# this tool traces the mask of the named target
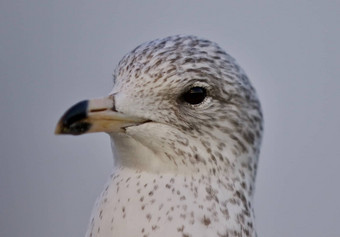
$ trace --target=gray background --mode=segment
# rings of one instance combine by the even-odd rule
[[[140,43],[156,38],[180,33],[198,35],[217,42],[239,61],[256,87],[263,105],[265,120],[265,133],[257,180],[255,206],[259,237],[284,236],[340,236],[340,173],[339,114],[340,88],[340,40],[339,25],[340,5],[338,1],[144,1],[115,1],[65,0],[55,1],[33,0],[1,0],[0,5],[0,130],[0,236],[84,236],[95,197],[100,193],[112,166],[112,159],[109,137],[105,134],[95,134],[77,137],[53,135],[55,124],[61,115],[69,106],[82,99],[102,96],[108,94],[112,85],[111,73],[121,57]]]

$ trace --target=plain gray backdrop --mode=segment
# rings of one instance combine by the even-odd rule
[[[256,88],[263,105],[265,120],[265,131],[257,179],[255,198],[256,223],[259,237],[285,236],[332,237],[340,236],[340,172],[340,124],[340,45],[340,5],[339,1],[168,1],[115,1],[65,0],[55,1],[33,0],[1,0],[0,5],[0,155],[0,236],[11,237],[23,236],[38,237],[83,236],[86,230],[93,204],[102,189],[112,167],[112,157],[109,139],[107,134],[94,134],[78,137],[53,135],[57,120],[68,107],[83,99],[107,95],[111,91],[113,69],[122,56],[141,43],[157,38],[175,34],[194,34],[217,42],[241,64]]]

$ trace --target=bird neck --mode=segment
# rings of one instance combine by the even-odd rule
[[[228,185],[241,187],[249,198],[252,198],[254,190],[258,153],[250,149],[246,152],[238,152],[225,145],[218,144],[212,144],[202,139],[190,139],[190,145],[188,139],[176,137],[176,147],[172,138],[165,140],[157,139],[158,143],[153,141],[136,139],[133,137],[123,134],[111,136],[113,155],[114,153],[114,166],[129,168],[138,171],[144,171],[150,173],[159,174],[194,175],[198,177],[216,177],[216,181],[223,178]]]
[[[254,221],[254,215],[251,198],[244,189],[240,180],[236,178],[233,179],[226,176],[221,177],[204,174],[188,174],[154,173],[120,166],[114,168],[108,184],[101,196],[99,201],[98,212],[94,214],[94,217],[104,223],[109,223],[107,229],[113,226],[114,233],[118,236],[122,233],[129,231],[136,236],[145,227],[141,221],[141,217],[146,218],[148,223],[153,226],[158,226],[163,235],[161,236],[185,236],[185,233],[193,233],[193,236],[255,236]],[[107,214],[102,212],[109,209],[111,213],[110,218],[106,221]],[[131,228],[132,226],[128,223],[135,223],[133,228],[137,230],[136,234]],[[97,230],[95,220],[92,229]],[[100,226],[102,232],[105,230],[104,226]],[[178,233],[181,229],[184,234]]]

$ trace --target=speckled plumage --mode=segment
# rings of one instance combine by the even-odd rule
[[[124,57],[120,62],[114,73],[114,86],[112,92],[115,108],[118,112],[143,118],[151,121],[137,126],[126,127],[124,132],[110,134],[114,153],[114,169],[105,189],[97,200],[86,236],[117,237],[141,236],[150,237],[213,237],[256,236],[252,200],[262,132],[262,115],[259,100],[245,73],[230,56],[215,43],[192,36],[174,36],[142,44]],[[204,87],[207,91],[207,98],[199,105],[191,105],[180,99],[181,95],[193,86]]]

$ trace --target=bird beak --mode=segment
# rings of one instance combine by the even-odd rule
[[[110,96],[103,98],[98,99],[86,100],[80,102],[74,105],[64,113],[64,114],[60,119],[57,125],[55,130],[55,134],[64,134],[79,135],[87,133],[100,132],[105,132],[109,133],[114,132],[124,132],[124,128],[140,124],[147,121],[144,119],[125,115],[116,111],[115,106],[114,98],[111,94]]]

